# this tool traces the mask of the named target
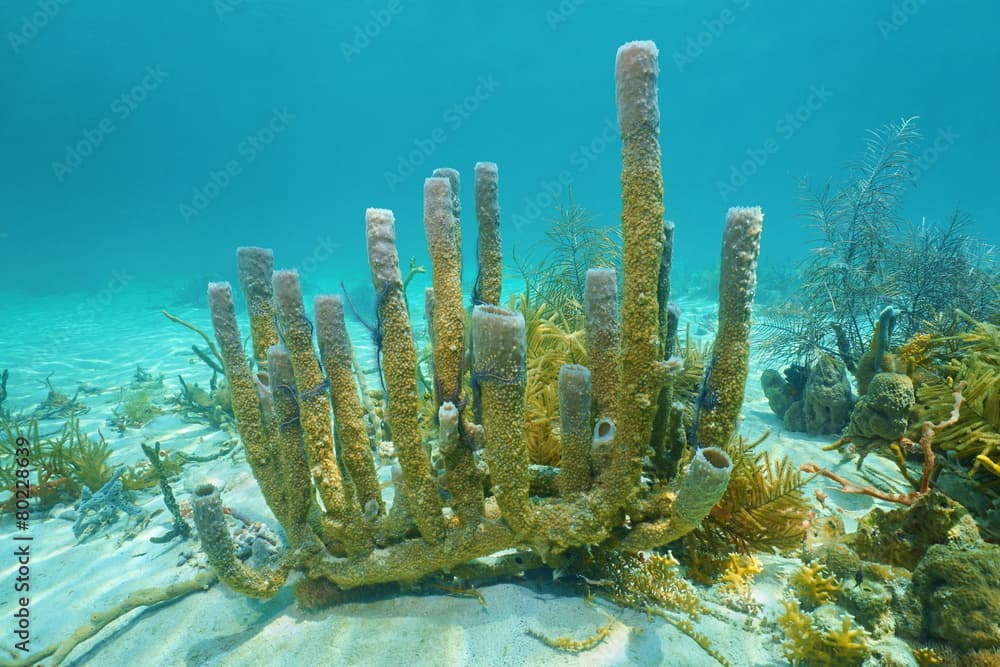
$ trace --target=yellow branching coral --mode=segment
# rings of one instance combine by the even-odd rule
[[[731,663],[719,652],[713,648],[708,638],[705,634],[701,633],[696,630],[692,621],[687,618],[672,616],[659,609],[653,608],[643,608],[647,613],[661,617],[673,625],[697,643],[707,654],[713,658],[724,667],[731,667]]]
[[[731,553],[722,574],[719,579],[720,583],[720,589],[727,595],[741,603],[746,604],[751,602],[752,585],[755,577],[763,571],[763,567],[759,559],[751,554]]]
[[[934,649],[926,647],[913,649],[913,656],[919,667],[930,667],[934,665],[939,665],[944,663],[943,659]]]
[[[819,634],[823,653],[833,656],[835,665],[844,665],[861,664],[869,654],[868,634],[864,629],[856,625],[850,617],[846,615],[842,618],[840,627],[827,630]]]
[[[777,618],[777,622],[784,632],[785,640],[782,645],[784,656],[794,665],[802,665],[808,667],[846,667],[860,665],[870,654],[867,632],[856,625],[850,616],[844,614],[839,626],[824,628],[813,618],[801,610],[798,601],[785,601],[785,612]]]
[[[678,562],[669,552],[664,554],[656,553],[633,555],[610,553],[605,570],[613,583],[609,591],[613,598],[629,606],[659,605],[671,611],[680,612],[696,619],[706,608],[692,585],[681,576]]]
[[[617,603],[638,609],[665,620],[699,644],[705,652],[725,667],[730,664],[723,655],[713,648],[709,638],[695,629],[694,622],[708,610],[693,586],[681,576],[678,561],[669,553],[645,553],[631,554],[607,551],[598,555],[599,560],[595,564],[607,578],[591,583],[605,587],[605,594]]]
[[[826,572],[822,563],[816,561],[810,564],[803,564],[791,578],[790,582],[796,593],[802,601],[811,607],[829,603],[834,601],[841,588],[838,582]]]
[[[614,617],[610,617],[607,623],[596,629],[595,633],[581,640],[576,640],[569,637],[562,636],[551,638],[540,632],[531,629],[527,630],[527,634],[539,640],[551,648],[573,653],[585,652],[595,647],[605,640],[610,634],[617,621]]]

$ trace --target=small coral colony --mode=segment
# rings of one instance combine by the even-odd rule
[[[251,334],[238,325],[231,285],[211,282],[207,290],[214,336],[164,310],[166,317],[202,338],[192,351],[212,376],[206,388],[179,377],[179,392],[167,400],[163,380],[139,368],[108,421],[112,430],[138,429],[165,409],[235,436],[197,456],[145,444],[143,462],[112,469],[108,441],[80,431],[87,386],[70,397],[49,384],[49,398],[32,412],[3,411],[0,485],[15,491],[15,449],[26,442],[36,466],[30,482],[30,510],[38,513],[71,502],[72,531],[80,542],[112,530],[134,540],[153,518],[133,502],[138,493],[161,493],[170,522],[152,541],[197,539],[206,568],[190,583],[152,590],[102,619],[221,582],[244,595],[267,599],[288,584],[299,603],[310,610],[397,586],[485,598],[475,586],[504,578],[527,578],[607,601],[608,623],[564,637],[533,627],[527,634],[557,651],[586,652],[601,643],[636,609],[662,619],[693,639],[718,663],[733,661],[698,625],[703,614],[740,613],[753,631],[778,634],[784,659],[801,665],[919,664],[1000,664],[1000,510],[1000,339],[996,277],[959,212],[945,226],[910,228],[895,217],[918,133],[913,118],[877,131],[845,188],[816,195],[808,212],[825,242],[795,276],[793,293],[777,294],[751,321],[763,216],[760,208],[731,208],[724,221],[715,341],[701,346],[670,299],[674,224],[664,220],[655,45],[638,41],[619,48],[615,69],[618,118],[622,141],[621,229],[598,229],[572,200],[553,221],[540,264],[518,263],[525,291],[504,296],[497,165],[478,162],[474,175],[477,277],[470,296],[462,291],[462,219],[458,171],[439,168],[424,184],[424,224],[431,266],[422,302],[407,290],[420,265],[401,271],[392,211],[372,208],[365,213],[373,315],[348,294],[315,296],[310,321],[297,272],[275,269],[270,250],[240,247],[236,259]],[[760,385],[783,430],[817,435],[857,465],[834,472],[813,462],[824,446],[816,437],[764,449],[768,434],[738,435],[753,344],[765,363]],[[224,456],[244,457],[274,518],[267,526],[222,503],[225,480],[202,480],[178,501],[171,487],[187,469]],[[365,323],[374,345],[377,369],[365,368],[349,337],[344,314]],[[880,499],[848,532],[831,496]],[[783,563],[768,615],[754,579],[765,571],[762,561]],[[78,634],[45,650],[61,659],[81,638]],[[427,325],[416,330],[410,320],[421,309]],[[44,433],[55,418],[65,422],[60,432]],[[6,514],[23,507],[8,493]],[[873,477],[875,459],[890,465]]]

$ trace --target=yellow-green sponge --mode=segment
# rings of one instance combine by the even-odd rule
[[[493,492],[504,517],[517,534],[527,530],[530,523],[531,507],[529,496],[528,454],[526,443],[525,394],[526,374],[526,343],[524,318],[521,314],[489,305],[474,306],[472,318],[472,337],[475,360],[475,379],[481,388],[482,404],[482,423],[485,440],[485,459],[489,468]]]
[[[275,595],[284,583],[287,574],[279,570],[260,572],[246,566],[235,556],[235,545],[229,532],[220,495],[221,487],[207,481],[196,487],[192,496],[192,509],[198,535],[209,562],[221,581],[234,591],[256,598],[269,598]]]
[[[270,346],[279,342],[275,326],[275,316],[272,291],[271,277],[273,270],[273,250],[255,247],[241,247],[236,250],[240,286],[246,300],[255,360],[259,368],[263,367],[266,361],[267,351]]]
[[[498,168],[495,162],[480,162],[475,165],[475,208],[478,227],[478,273],[475,288],[474,299],[476,303],[499,305],[501,296],[503,264],[498,196]]]
[[[427,178],[424,187],[424,224],[428,250],[432,261],[432,278],[434,293],[433,321],[434,345],[435,394],[439,405],[445,401],[460,403],[464,355],[465,321],[461,281],[461,257],[458,236],[459,232],[457,221],[453,214],[451,183],[449,179],[444,177]]]
[[[761,207],[729,208],[724,235],[720,271],[718,331],[713,347],[710,361],[706,368],[704,385],[697,407],[697,443],[702,446],[727,447],[735,433],[744,398],[745,386],[749,368],[751,312],[756,283],[756,272],[763,218]]]
[[[628,458],[626,468],[630,487],[638,489],[644,455],[650,439],[661,381],[657,368],[660,357],[660,333],[657,296],[664,229],[663,188],[659,139],[659,112],[657,95],[658,51],[653,42],[629,42],[618,49],[615,70],[618,117],[622,140],[622,183],[623,287],[621,309],[622,346],[622,387],[617,419],[619,437],[625,445]]]
[[[389,420],[392,426],[393,440],[401,466],[407,500],[420,533],[428,542],[437,543],[444,539],[445,527],[441,501],[430,468],[429,456],[423,446],[418,421],[418,400],[416,378],[416,353],[403,289],[395,238],[395,220],[392,212],[386,209],[369,208],[366,212],[368,255],[382,331],[383,370],[388,398]]]

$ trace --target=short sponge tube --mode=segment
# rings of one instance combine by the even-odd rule
[[[564,496],[589,490],[591,479],[591,463],[590,456],[592,433],[590,417],[592,397],[591,374],[590,370],[584,366],[575,364],[563,364],[560,369],[558,383],[561,453],[560,462],[559,485],[560,491]]]
[[[526,344],[525,323],[522,314],[489,305],[478,305],[473,308],[472,325],[475,377],[481,389],[482,401],[482,423],[485,440],[485,458],[490,471],[494,495],[505,519],[517,533],[528,530],[531,512],[529,493],[528,456],[525,437],[526,425],[525,391],[526,377]]]
[[[676,520],[680,525],[690,525],[692,529],[701,523],[725,492],[732,472],[732,460],[724,450],[716,447],[704,447],[696,450],[682,480],[674,508]]]
[[[693,531],[708,515],[714,505],[720,500],[728,485],[733,469],[732,460],[723,449],[715,447],[704,447],[695,450],[694,456],[686,469],[668,518],[652,522],[638,524],[621,542],[618,548],[631,552],[643,551],[666,545]]]
[[[197,485],[193,491],[191,503],[198,535],[209,562],[223,583],[236,592],[255,598],[269,598],[274,596],[283,585],[286,577],[284,573],[279,571],[258,572],[242,563],[235,555],[235,544],[229,532],[221,497],[222,483],[206,481]]]

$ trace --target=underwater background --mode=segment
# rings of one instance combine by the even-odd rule
[[[996,175],[1000,5],[970,1],[558,0],[498,2],[208,0],[155,3],[7,0],[0,3],[0,263],[0,619],[0,667],[142,664],[186,665],[309,664],[532,665],[989,666],[1000,656],[1000,317]]]
[[[419,221],[422,175],[437,166],[453,166],[468,174],[477,159],[500,164],[507,253],[539,241],[556,205],[567,202],[568,193],[603,226],[618,223],[619,152],[608,53],[628,39],[653,39],[661,48],[662,137],[667,216],[678,223],[679,268],[705,268],[717,263],[717,235],[727,206],[761,202],[769,213],[764,262],[783,263],[804,256],[813,237],[796,204],[798,180],[835,181],[861,148],[867,130],[916,115],[926,151],[915,186],[905,199],[906,217],[940,222],[958,206],[975,220],[972,233],[991,244],[1000,240],[993,180],[1000,133],[988,114],[1000,101],[994,79],[1000,60],[993,35],[1000,7],[983,1],[822,2],[599,0],[485,2],[226,0],[156,3],[9,0],[0,5],[0,79],[7,94],[1,107],[0,238],[7,278],[0,292],[97,292],[123,271],[135,282],[229,276],[232,246],[251,244],[272,246],[290,267],[314,256],[324,258],[316,273],[336,280],[359,271],[364,207],[377,205],[397,211],[403,255],[425,256]]]

